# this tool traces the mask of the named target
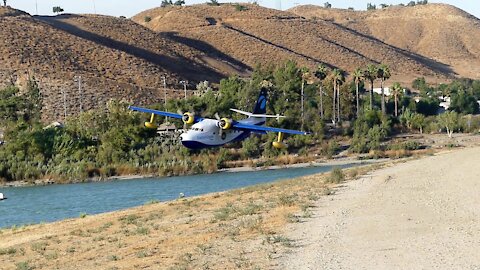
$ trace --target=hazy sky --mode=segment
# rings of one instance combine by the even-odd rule
[[[31,14],[37,14],[37,6],[39,15],[52,15],[52,6],[61,6],[67,13],[94,13],[118,16],[122,16],[130,17],[144,10],[159,6],[162,0],[7,0],[8,4],[15,8],[29,12]],[[314,1],[310,0],[259,0],[258,3],[264,7],[287,9],[296,5],[309,4],[323,5],[327,0]],[[399,0],[395,1],[387,0],[382,1],[378,0],[364,1],[329,0],[333,7],[340,8],[345,8],[352,7],[356,9],[365,9],[368,2],[378,5],[382,3],[391,4],[407,3],[411,0]],[[480,0],[475,0],[456,1],[450,0],[441,0],[437,1],[431,0],[430,3],[448,3],[458,7],[480,18]],[[209,0],[185,0],[187,5],[207,2]],[[219,2],[235,2],[234,0],[230,1],[219,0]],[[241,0],[240,2],[247,2],[247,0]]]

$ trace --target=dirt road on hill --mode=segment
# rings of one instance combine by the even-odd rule
[[[296,241],[298,247],[280,259],[278,269],[480,269],[480,147],[472,147],[427,157],[378,170],[357,180],[349,182],[337,189],[336,195],[325,197],[318,201],[312,218],[303,223],[292,224],[286,236]]]

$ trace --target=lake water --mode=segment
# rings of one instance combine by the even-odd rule
[[[23,187],[0,188],[0,193],[4,193],[8,199],[0,202],[0,228],[25,224],[55,221],[79,216],[81,213],[92,214],[102,213],[142,205],[151,200],[166,201],[176,199],[182,192],[186,197],[227,190],[301,176],[330,171],[333,166],[325,165],[313,167],[255,171],[251,172],[225,172],[207,175],[201,175],[161,178],[151,178],[104,182],[58,185]],[[350,167],[359,164],[347,164],[339,167]]]

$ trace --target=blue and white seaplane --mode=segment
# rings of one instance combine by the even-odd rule
[[[266,118],[280,118],[285,116],[275,115],[266,115],[267,90],[262,88],[258,99],[252,113],[234,109],[230,110],[248,116],[248,118],[238,121],[227,118],[220,118],[217,113],[213,119],[197,117],[192,113],[173,113],[145,108],[130,106],[129,109],[141,112],[150,113],[151,117],[149,122],[145,122],[145,127],[155,129],[154,119],[155,115],[158,115],[175,118],[182,119],[186,127],[191,126],[188,130],[180,135],[181,143],[186,147],[192,149],[198,149],[215,147],[219,147],[231,142],[241,141],[249,137],[251,133],[265,134],[267,132],[278,132],[278,139],[272,143],[274,147],[280,149],[287,148],[283,141],[283,133],[289,134],[304,135],[309,134],[306,132],[265,126]]]

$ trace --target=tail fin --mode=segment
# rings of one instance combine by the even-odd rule
[[[265,88],[261,88],[259,96],[253,111],[253,114],[266,114],[266,110],[267,94],[267,89]]]

